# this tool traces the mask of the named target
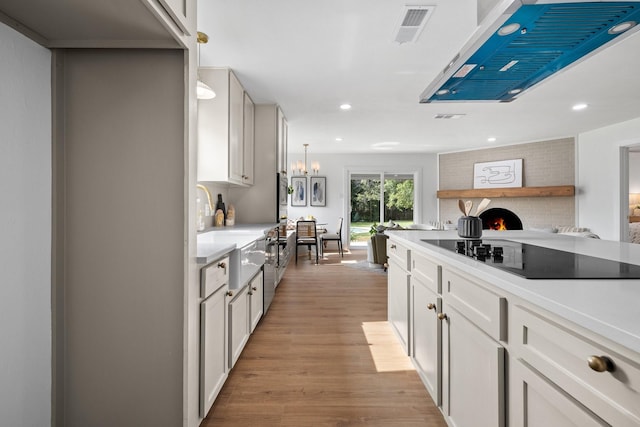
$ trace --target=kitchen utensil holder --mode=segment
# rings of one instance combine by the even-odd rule
[[[472,239],[479,239],[482,235],[482,221],[479,217],[469,216],[464,216],[458,219],[458,235],[463,238]]]

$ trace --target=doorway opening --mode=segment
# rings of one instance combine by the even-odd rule
[[[363,173],[351,174],[350,181],[350,217],[349,225],[350,247],[362,247],[367,245],[373,228],[380,224],[387,224],[391,221],[402,226],[408,225],[414,222],[414,208],[416,195],[414,174],[383,173],[367,174]]]

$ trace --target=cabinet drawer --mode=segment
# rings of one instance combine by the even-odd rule
[[[412,253],[412,269],[411,267],[412,276],[416,277],[422,283],[435,293],[440,294],[442,290],[441,287],[441,266],[419,253]]]
[[[387,256],[405,270],[410,272],[410,250],[406,247],[396,241],[392,241],[391,239],[387,239]]]
[[[506,340],[506,298],[500,296],[490,291],[481,285],[460,274],[454,273],[452,270],[442,269],[442,291],[445,301],[456,308],[460,313],[495,340]]]
[[[640,426],[640,365],[637,359],[635,361],[610,350],[603,340],[588,338],[542,315],[521,306],[514,306],[512,314],[511,336],[513,345],[519,357],[547,378],[611,425],[620,426]],[[613,371],[598,372],[589,367],[588,359],[593,356],[605,356],[613,362]]]
[[[201,273],[201,297],[206,298],[222,286],[229,283],[229,257],[225,257],[202,268]]]

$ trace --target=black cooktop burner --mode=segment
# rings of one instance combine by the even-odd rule
[[[528,279],[640,279],[640,266],[616,261],[528,244],[498,239],[470,240],[436,240],[422,239],[425,243],[436,245],[473,258],[486,264]]]

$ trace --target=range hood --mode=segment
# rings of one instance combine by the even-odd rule
[[[597,2],[534,0],[499,0],[497,4],[488,11],[477,29],[462,49],[420,96],[420,103],[467,101],[476,102],[484,101],[511,102],[533,86],[557,72],[628,36],[640,28],[640,1],[601,1]]]

